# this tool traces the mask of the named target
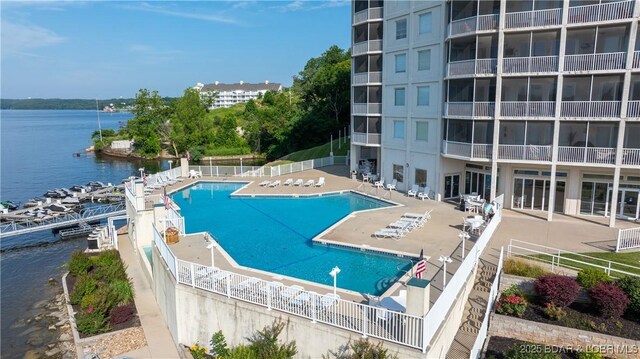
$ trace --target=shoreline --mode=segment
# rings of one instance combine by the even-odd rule
[[[163,154],[153,158],[149,158],[141,156],[129,151],[119,151],[108,149],[104,149],[96,152],[109,157],[143,160],[178,160],[181,158],[168,154]],[[206,161],[218,161],[251,160],[262,160],[267,161],[265,157],[255,154],[247,154],[245,155],[217,156],[205,156],[200,159],[199,163],[204,165]]]

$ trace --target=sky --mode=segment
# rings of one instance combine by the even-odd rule
[[[300,1],[216,1],[184,2],[64,1],[4,1],[0,1],[0,98],[131,98],[142,88],[159,91],[161,96],[180,96],[186,88],[202,83],[218,81],[225,83],[271,81],[290,86],[294,75],[301,71],[310,58],[319,56],[333,44],[345,49],[350,45],[350,0]]]

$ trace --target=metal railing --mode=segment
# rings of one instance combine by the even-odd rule
[[[637,228],[619,229],[617,235],[616,252],[627,249],[631,249],[640,248],[640,227]]]
[[[362,73],[354,73],[352,81],[353,86],[354,85],[360,85],[370,83],[381,83],[382,81],[382,77],[381,72],[364,72]]]
[[[358,24],[366,21],[370,19],[381,19],[383,15],[383,8],[379,7],[375,8],[369,8],[358,12],[353,15],[353,25]]]
[[[545,26],[560,25],[562,22],[562,8],[557,8],[555,9],[537,10],[507,13],[505,15],[505,29],[520,28]]]
[[[589,54],[569,55],[565,55],[564,60],[564,71],[585,71],[625,69],[626,63],[626,58],[627,54],[624,52],[616,52],[614,53],[601,53]]]
[[[381,112],[382,104],[380,103],[353,103],[352,106],[352,113],[355,114],[380,114]]]
[[[445,102],[445,115],[450,116],[480,117],[493,117],[495,112],[495,102]]]
[[[511,239],[508,249],[508,257],[514,256],[522,257],[541,262],[549,263],[551,266],[551,271],[555,273],[561,267],[579,271],[583,268],[588,267],[598,268],[604,270],[610,277],[618,277],[626,275],[640,277],[637,273],[640,272],[640,267],[603,259],[587,255],[572,252],[518,240]]]
[[[556,54],[551,56],[542,56],[520,57],[508,57],[503,59],[503,73],[533,73],[556,72],[558,71],[558,60],[559,58]]]
[[[353,50],[353,55],[358,55],[363,54],[369,52],[373,52],[382,51],[382,40],[367,40],[369,41],[365,41],[358,43],[354,44],[352,48]]]
[[[347,156],[334,156],[332,157],[326,157],[309,160],[298,162],[284,164],[277,166],[271,167],[271,177],[283,175],[327,166],[347,164],[348,160]]]
[[[178,230],[180,234],[185,235],[185,221],[183,217],[171,206],[165,213],[165,230],[170,227],[174,227]]]
[[[461,76],[470,75],[474,75],[495,74],[497,65],[497,59],[491,58],[485,59],[475,59],[451,62],[447,66],[447,72],[449,77]]]
[[[199,165],[197,166],[189,166],[190,171],[191,170],[197,171],[204,176],[221,177],[231,177],[235,176],[246,177],[260,177],[264,175],[264,168],[257,166],[213,166]]]
[[[625,165],[640,165],[640,149],[628,148],[623,148],[622,157],[622,164]]]
[[[561,117],[619,117],[620,113],[621,101],[563,101],[561,107]]]
[[[633,59],[633,63],[632,64],[633,68],[640,68],[640,51],[634,51]]]
[[[381,142],[381,134],[373,133],[367,133],[353,132],[351,135],[351,139],[352,143],[357,143],[368,144],[379,145]]]
[[[492,144],[475,144],[462,142],[443,140],[442,143],[442,153],[444,154],[457,156],[469,158],[484,159],[492,159]]]
[[[629,102],[628,100],[627,114],[627,118],[640,118],[640,101],[634,100],[630,100]]]
[[[571,7],[569,7],[568,19],[568,23],[581,23],[599,21],[605,21],[623,19],[632,17],[634,1],[632,0],[627,1],[613,2],[590,5]]]
[[[534,101],[530,102],[520,101],[501,101],[500,117],[555,117],[555,101]]]
[[[448,30],[449,36],[452,36],[470,33],[477,31],[496,30],[498,26],[499,14],[488,14],[486,15],[481,15],[458,20],[452,21],[449,25]]]
[[[504,145],[500,144],[498,151],[498,159],[503,160],[516,160],[539,161],[551,161],[551,145]]]
[[[158,250],[168,269],[177,280],[176,261],[177,259],[168,246],[165,239],[160,233],[154,224],[152,224],[153,230],[154,244]]]
[[[586,147],[558,146],[558,162],[577,163],[608,164],[615,164],[616,152],[616,148]]]

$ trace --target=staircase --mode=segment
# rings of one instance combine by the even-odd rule
[[[497,266],[488,260],[481,258],[479,264],[474,285],[467,301],[461,325],[445,358],[456,359],[468,359],[470,355],[470,351],[474,344],[477,335],[483,320],[492,283],[496,275]]]

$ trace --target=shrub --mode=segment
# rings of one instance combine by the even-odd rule
[[[524,261],[512,258],[510,258],[504,261],[504,272],[508,274],[526,277],[533,278],[539,278],[546,275],[551,274],[540,266],[524,262]]]
[[[116,279],[109,283],[111,291],[115,297],[115,301],[119,304],[125,304],[133,302],[134,296],[134,290],[130,280]]]
[[[574,279],[565,276],[557,275],[548,275],[538,279],[533,283],[537,294],[542,298],[544,304],[551,303],[559,307],[565,307],[571,304],[577,297],[580,292],[580,287]]]
[[[214,333],[210,341],[210,344],[212,348],[212,353],[217,357],[221,357],[226,358],[229,353],[229,350],[227,346],[226,339],[221,331],[217,331],[219,332]]]
[[[80,306],[84,309],[94,305],[95,300],[95,296],[94,293],[88,293],[83,296],[80,302]]]
[[[68,263],[67,266],[70,274],[74,276],[79,276],[88,273],[92,266],[92,262],[90,258],[81,250],[77,250],[72,253],[71,258]]]
[[[82,300],[85,295],[94,293],[98,286],[97,281],[93,278],[86,274],[78,277],[73,290],[70,297],[71,304],[75,305],[80,304]]]
[[[119,253],[115,250],[109,250],[107,251],[103,251],[100,255],[93,257],[94,269],[93,274],[95,278],[108,281],[119,279],[122,280],[127,280],[126,268],[120,258]]]
[[[93,335],[105,332],[109,330],[109,327],[106,318],[104,314],[96,311],[88,310],[79,312],[76,316],[76,324],[79,332],[85,335]]]
[[[627,295],[630,301],[628,308],[628,310],[635,314],[634,318],[640,318],[640,277],[625,276],[617,280],[616,283],[620,289],[622,289]]]
[[[603,317],[609,318],[610,317],[617,318],[621,317],[629,304],[629,299],[625,293],[617,286],[611,283],[598,283],[592,288],[588,292],[597,309]]]
[[[555,353],[549,353],[545,352],[541,353],[539,351],[531,350],[525,350],[532,345],[519,344],[515,344],[506,351],[503,358],[510,359],[561,359],[560,355]]]
[[[601,353],[599,351],[595,350],[586,350],[578,353],[577,356],[578,359],[602,359],[603,357]]]
[[[594,287],[597,283],[602,282],[607,282],[610,280],[608,275],[601,269],[590,267],[581,270],[577,276],[577,281],[579,285],[585,288],[590,288]]]
[[[501,314],[522,317],[527,307],[527,302],[521,290],[520,291],[515,284],[510,287],[504,290],[501,295],[497,303],[496,311]]]
[[[134,304],[123,304],[125,305],[120,305],[113,308],[110,312],[109,318],[111,326],[126,322],[133,318],[135,312],[135,308]]]
[[[196,343],[188,348],[194,359],[205,359],[206,357],[207,349],[204,347],[202,347],[198,344],[200,343]]]
[[[249,343],[249,348],[255,353],[256,357],[263,358],[271,358],[286,359],[293,358],[297,352],[296,344],[295,341],[285,344],[278,344],[278,337],[287,323],[277,321],[272,324],[258,331],[250,338],[248,338]]]
[[[101,313],[106,316],[118,303],[115,296],[111,290],[110,286],[102,285],[94,292],[93,310]]]
[[[256,359],[258,358],[254,352],[249,346],[242,344],[237,346],[230,350],[228,354],[223,358],[227,359]]]
[[[545,307],[544,312],[550,319],[555,320],[560,320],[565,317],[567,313],[560,307],[555,306],[553,303],[548,303],[546,309]]]

